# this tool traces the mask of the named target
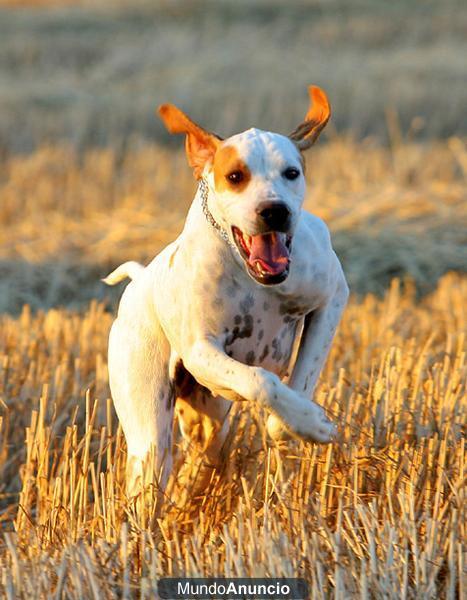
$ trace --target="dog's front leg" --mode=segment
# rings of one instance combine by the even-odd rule
[[[237,361],[227,355],[219,341],[213,338],[206,338],[196,341],[182,359],[186,368],[195,377],[198,382],[217,394],[229,399],[257,402],[277,415],[292,434],[307,440],[324,443],[331,442],[335,434],[335,427],[327,418],[323,409],[301,394],[282,383],[278,376],[260,367],[248,366]]]
[[[348,298],[348,286],[342,277],[335,293],[324,306],[316,310],[305,318],[304,327],[295,363],[288,384],[293,389],[311,399],[313,398],[314,391],[320,374],[330,350],[331,344]],[[284,437],[284,427],[280,420],[273,413],[267,420],[267,429],[270,436],[274,439],[278,440]]]

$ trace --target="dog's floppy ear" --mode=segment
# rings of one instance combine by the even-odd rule
[[[292,141],[296,144],[301,151],[306,150],[314,144],[331,116],[331,108],[327,97],[324,91],[317,86],[309,85],[308,90],[310,101],[310,106],[304,120],[289,136]]]
[[[194,172],[195,178],[201,178],[206,162],[212,160],[221,141],[219,137],[205,130],[194,122],[182,111],[172,104],[164,104],[158,108],[158,112],[166,127],[170,133],[178,134],[182,133],[186,134],[186,150],[188,161]]]

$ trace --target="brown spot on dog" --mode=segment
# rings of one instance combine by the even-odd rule
[[[264,331],[265,330],[261,329],[258,334],[258,341],[261,341],[264,335]]]
[[[227,337],[225,342],[225,346],[229,346],[233,344],[236,339],[242,339],[251,337],[253,330],[253,317],[247,313],[243,318],[243,325],[241,325],[242,318],[240,317],[239,325],[235,326],[232,331]],[[235,316],[235,323],[238,320]]]
[[[213,163],[214,178],[216,191],[221,192],[227,191],[237,193],[242,193],[248,185],[251,179],[251,173],[246,163],[241,158],[236,148],[231,145],[223,145],[216,152]]]
[[[266,358],[269,354],[269,348],[268,344],[266,344],[261,355],[259,359],[259,362],[262,363]]]
[[[246,364],[250,366],[254,364],[255,358],[255,354],[253,351],[249,351],[246,356]]]
[[[247,313],[244,317],[244,328],[250,332],[250,335],[246,336],[249,338],[253,329],[253,319],[252,315],[248,314]]]
[[[281,344],[280,339],[276,338],[274,338],[271,343],[271,344],[273,348],[272,358],[277,361],[279,361],[282,359],[283,353],[282,355]]]

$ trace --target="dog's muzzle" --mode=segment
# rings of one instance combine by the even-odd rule
[[[291,213],[289,208],[284,202],[278,201],[274,201],[270,202],[263,202],[255,209],[258,216],[258,223],[261,228],[264,227],[266,231],[287,233],[290,227]]]
[[[290,223],[290,212],[287,206],[281,202],[266,202],[258,206],[257,211],[258,217],[261,221],[261,227],[265,231],[251,236],[243,232],[236,226],[231,227],[235,244],[232,243],[227,232],[216,221],[210,211],[208,205],[209,186],[205,180],[201,178],[200,182],[202,209],[207,220],[224,240],[234,249],[238,250],[245,263],[250,276],[258,282],[264,285],[273,285],[283,282],[289,274],[290,258],[292,236],[286,232]]]
[[[250,276],[263,285],[274,285],[283,282],[287,277],[289,273],[291,245],[292,239],[291,235],[278,231],[271,231],[250,236],[243,232],[237,227],[233,226],[232,229],[233,236],[238,249],[245,263]]]

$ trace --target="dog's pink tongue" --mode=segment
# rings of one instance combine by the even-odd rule
[[[249,263],[253,265],[258,261],[264,271],[273,274],[281,273],[287,266],[289,262],[289,252],[283,240],[281,235],[275,232],[264,234],[260,234],[252,236],[250,250]]]

